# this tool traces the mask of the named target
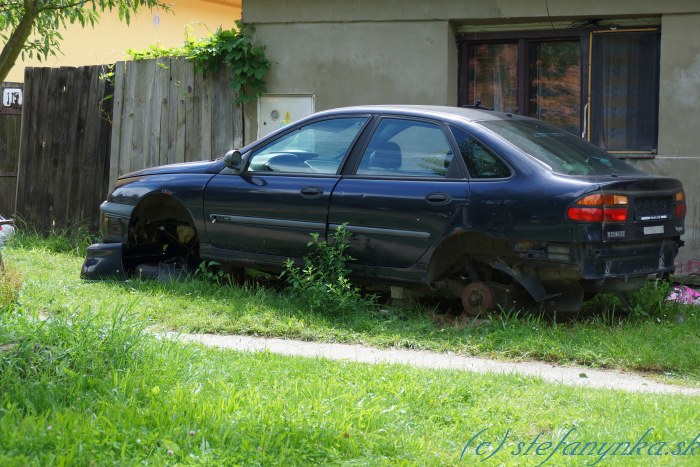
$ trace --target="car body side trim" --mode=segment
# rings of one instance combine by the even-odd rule
[[[421,231],[404,230],[396,229],[391,229],[370,227],[347,225],[346,229],[353,233],[372,235],[392,236],[402,238],[430,239],[431,235],[429,232]],[[335,230],[340,225],[334,224],[330,225],[331,230]]]
[[[290,220],[267,218],[263,218],[222,214],[212,214],[209,216],[212,223],[217,222],[233,223],[253,225],[261,225],[275,227],[282,227],[315,230],[319,230],[324,231],[326,227],[324,223],[318,222],[313,222]]]

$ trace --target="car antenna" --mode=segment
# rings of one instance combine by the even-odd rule
[[[493,110],[493,109],[488,107],[482,106],[482,103],[480,99],[476,99],[474,105],[465,105],[461,107],[466,108],[471,108],[483,110]]]

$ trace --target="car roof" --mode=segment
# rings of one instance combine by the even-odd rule
[[[518,118],[519,119],[528,119],[514,114],[493,111],[484,108],[470,107],[437,106],[433,105],[364,105],[362,106],[354,106],[331,109],[320,112],[315,115],[347,113],[376,113],[434,117],[446,119],[454,119],[472,121],[499,120]]]

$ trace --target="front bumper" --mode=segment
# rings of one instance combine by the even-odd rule
[[[123,243],[98,243],[88,246],[86,257],[81,270],[81,276],[83,279],[94,280],[111,279],[122,280],[127,280],[123,263]]]

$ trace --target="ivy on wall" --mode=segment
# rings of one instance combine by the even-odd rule
[[[267,90],[264,78],[270,68],[270,62],[265,56],[265,46],[255,45],[251,33],[251,26],[247,26],[242,21],[236,20],[236,28],[229,30],[224,30],[220,28],[214,33],[203,39],[198,39],[187,37],[184,45],[179,48],[166,48],[155,45],[143,51],[128,50],[127,53],[135,60],[143,60],[161,57],[184,57],[194,62],[195,70],[205,73],[215,73],[228,69],[230,73],[229,82],[236,94],[235,104],[239,105],[254,100]]]

